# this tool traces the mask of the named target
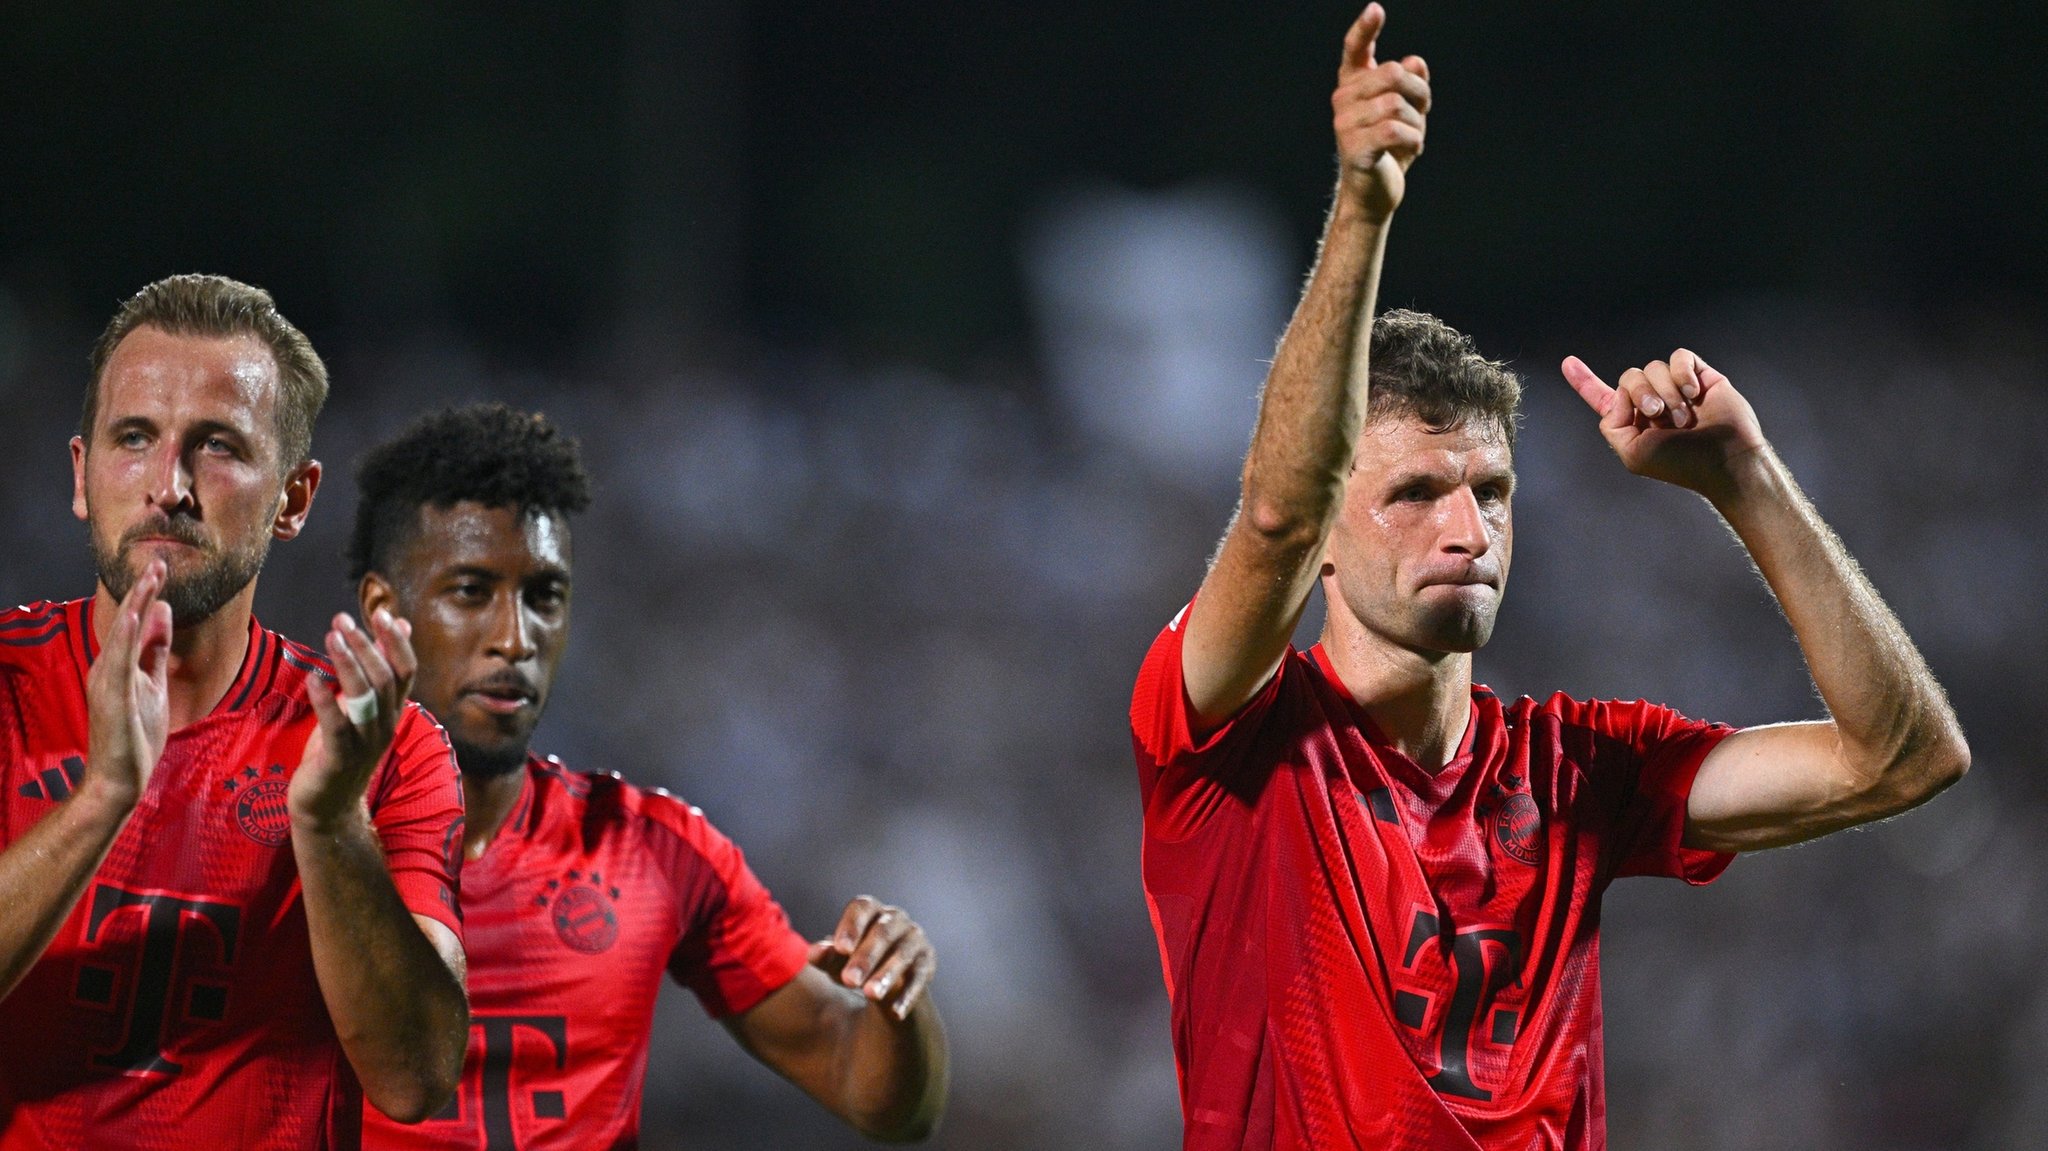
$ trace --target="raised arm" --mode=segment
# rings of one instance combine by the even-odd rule
[[[1826,721],[1778,724],[1741,731],[1719,744],[1704,760],[1690,793],[1684,843],[1689,847],[1727,852],[1787,845],[1900,812],[1919,804],[1961,777],[1969,765],[1969,750],[1944,693],[1903,628],[1765,440],[1753,411],[1726,377],[1682,348],[1671,359],[1628,371],[1611,389],[1575,357],[1564,361],[1564,374],[1600,418],[1602,433],[1630,471],[1694,490],[1707,498],[1739,536],[1784,611],[1829,713]]]
[[[948,1079],[947,1042],[937,1009],[926,991],[936,969],[936,956],[922,929],[901,910],[864,895],[848,903],[831,939],[813,944],[810,966],[750,1010],[727,1021],[728,1028],[751,1054],[805,1091],[863,1135],[885,1141],[916,1141],[930,1135],[944,1106]]]
[[[1274,673],[1316,581],[1321,551],[1338,507],[1364,417],[1367,395],[1367,350],[1388,225],[1405,192],[1405,172],[1423,147],[1430,93],[1427,66],[1419,56],[1380,64],[1375,45],[1386,14],[1373,2],[1348,31],[1332,104],[1341,171],[1314,270],[1278,349],[1264,387],[1254,436],[1245,465],[1240,503],[1189,617],[1183,647],[1183,678],[1196,716],[1211,727],[1240,709]]]
[[[316,676],[308,679],[308,693],[320,722],[288,791],[292,844],[300,874],[316,978],[345,1053],[372,1105],[399,1122],[419,1122],[448,1100],[459,1080],[468,1032],[463,951],[452,930],[432,919],[410,913],[393,883],[365,802],[367,785],[395,736],[416,667],[409,641],[410,624],[379,610],[372,619],[374,638],[346,616],[339,616],[325,643],[345,703]]]
[[[172,622],[170,607],[158,598],[167,576],[164,562],[152,561],[122,601],[87,678],[89,737],[85,775],[71,795],[0,854],[0,998],[11,992],[42,955],[77,902],[135,808],[164,749],[168,731],[167,675]]]

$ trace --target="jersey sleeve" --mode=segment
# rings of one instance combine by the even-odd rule
[[[1691,787],[1704,758],[1735,729],[1730,726],[1692,719],[1668,708],[1642,701],[1600,701],[1575,705],[1596,739],[1590,758],[1593,790],[1606,817],[1608,873],[1615,878],[1635,875],[1671,877],[1702,885],[1718,877],[1734,858],[1732,854],[1685,848],[1681,845]]]
[[[1158,634],[1140,667],[1132,699],[1130,718],[1148,829],[1154,834],[1177,840],[1195,832],[1224,797],[1230,782],[1252,766],[1248,754],[1259,730],[1281,692],[1295,660],[1292,648],[1273,677],[1239,711],[1213,730],[1198,736],[1196,718],[1185,687],[1182,660],[1187,621],[1197,605],[1192,601]]]
[[[463,798],[452,749],[442,729],[418,704],[409,702],[371,794],[371,815],[395,889],[410,912],[444,923],[460,938],[462,929],[457,886],[464,824]]]
[[[719,1019],[746,1011],[794,978],[807,962],[809,943],[793,929],[783,909],[748,866],[741,851],[694,808],[669,800],[680,812],[663,821],[671,875],[681,907],[681,937],[669,957],[669,975],[696,995],[707,1014]]]

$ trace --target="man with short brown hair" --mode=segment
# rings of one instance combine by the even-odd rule
[[[1169,990],[1188,1151],[1596,1151],[1606,1145],[1598,963],[1599,898],[1611,880],[1635,874],[1708,882],[1740,851],[1789,844],[1908,809],[1960,777],[1969,752],[1941,689],[1907,635],[1802,494],[1730,380],[1684,349],[1606,385],[1574,358],[1563,369],[1627,469],[1704,495],[1740,537],[1791,622],[1829,717],[1736,731],[1642,701],[1504,700],[1472,680],[1472,653],[1491,638],[1513,550],[1515,381],[1444,324],[1409,312],[1372,319],[1381,256],[1431,100],[1422,60],[1376,61],[1383,10],[1373,3],[1348,35],[1333,104],[1342,169],[1318,264],[1272,365],[1244,471],[1241,503],[1197,595],[1159,634],[1141,667],[1130,711],[1143,805],[1143,879]],[[1318,584],[1328,607],[1320,642],[1304,653],[1289,641]]]
[[[179,276],[146,287],[125,305],[95,349],[81,431],[71,442],[75,513],[87,523],[99,582],[93,597],[0,613],[0,1051],[0,1148],[211,1146],[290,1149],[356,1146],[363,1098],[402,1120],[425,1117],[452,1091],[467,1033],[453,853],[461,834],[460,794],[446,737],[407,697],[414,668],[407,625],[380,612],[366,627],[337,615],[320,657],[257,624],[250,605],[268,545],[301,531],[322,474],[307,445],[327,384],[319,358],[260,290],[219,277]]]

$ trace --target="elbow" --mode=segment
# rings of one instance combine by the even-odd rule
[[[395,1122],[406,1125],[419,1124],[442,1110],[454,1095],[458,1077],[421,1076],[406,1083],[384,1083],[373,1089],[368,1083],[364,1085],[365,1098],[381,1113]]]
[[[380,1112],[397,1123],[409,1125],[422,1122],[441,1112],[454,1097],[461,1083],[467,1036],[466,1028],[456,1033],[453,1042],[433,1044],[441,1049],[418,1061],[386,1068],[381,1074],[359,1074],[365,1099]]]
[[[1240,517],[1245,528],[1269,548],[1281,551],[1306,553],[1320,549],[1328,532],[1335,501],[1312,501],[1277,498],[1255,490],[1248,485],[1241,507]]]
[[[884,1143],[916,1143],[926,1141],[936,1130],[939,1117],[936,1111],[911,1116],[907,1119],[870,1118],[854,1124],[857,1131],[864,1137],[872,1141]]]
[[[1924,803],[1963,778],[1971,766],[1971,752],[1959,728],[1951,720],[1939,731],[1912,742],[1892,757],[1880,774],[1873,789],[1881,798],[1885,814],[1896,814]]]

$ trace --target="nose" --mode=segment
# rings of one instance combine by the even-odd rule
[[[1471,488],[1461,486],[1447,498],[1445,505],[1447,509],[1441,537],[1441,546],[1445,551],[1474,558],[1484,555],[1491,547],[1492,539],[1488,523]]]
[[[167,438],[159,446],[152,464],[148,487],[148,498],[152,506],[167,515],[182,512],[189,514],[193,509],[193,476],[184,452]]]
[[[535,654],[532,624],[516,590],[506,589],[497,594],[490,634],[489,653],[515,664],[531,659]]]

